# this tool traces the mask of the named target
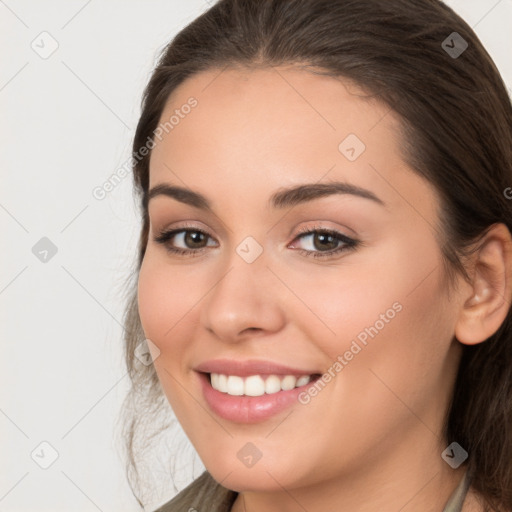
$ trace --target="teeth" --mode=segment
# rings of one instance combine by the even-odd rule
[[[310,376],[303,376],[298,379],[297,380],[296,387],[302,386],[306,384],[310,381]]]
[[[258,375],[252,375],[247,377],[210,373],[212,387],[218,391],[235,396],[241,396],[243,395],[256,397],[288,390],[305,385],[310,382],[312,376],[306,375],[297,378],[292,375],[281,376],[275,375],[270,375],[265,379]]]
[[[284,378],[281,382],[281,386],[282,390],[290,390],[294,388],[297,380],[295,376],[289,375],[284,377]]]
[[[281,381],[279,377],[275,375],[270,375],[272,376],[268,376],[265,382],[265,393],[270,394],[272,394],[281,391]]]
[[[228,376],[227,379],[227,394],[239,396],[244,394],[244,379],[239,376]]]
[[[218,377],[218,386],[219,387],[215,388],[222,392],[226,393],[227,391],[227,376],[222,374],[219,374]]]
[[[255,376],[250,376],[245,379],[244,386],[244,394],[250,396],[262,396],[265,392],[265,384],[262,378],[257,375],[253,375]],[[228,390],[229,393],[229,387]]]

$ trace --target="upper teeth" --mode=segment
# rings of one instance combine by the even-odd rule
[[[275,375],[268,376],[265,380],[259,375],[254,375],[246,377],[211,373],[211,386],[218,391],[232,395],[261,396],[265,394],[271,394],[292,389],[307,384],[311,379],[310,375],[305,375],[298,378],[292,375],[281,376]]]

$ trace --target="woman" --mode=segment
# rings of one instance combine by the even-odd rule
[[[126,358],[139,408],[127,426],[128,449],[133,453],[139,427],[168,402],[208,471],[158,510],[258,511],[512,511],[512,241],[512,209],[507,191],[512,184],[512,110],[507,91],[493,62],[470,27],[438,0],[220,0],[176,36],[164,51],[146,89],[134,143],[134,175],[143,215],[136,283],[126,316]],[[154,364],[141,364],[136,354],[147,346]]]

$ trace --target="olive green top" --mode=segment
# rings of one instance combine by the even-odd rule
[[[202,512],[206,510],[209,512],[230,512],[238,493],[225,488],[215,481],[206,470],[200,476],[168,502],[159,508],[154,512]],[[208,509],[205,509],[205,504],[208,504]]]
[[[457,487],[452,494],[445,505],[443,512],[460,512],[462,509],[463,503],[467,494],[471,481],[471,477],[467,469],[464,475]]]
[[[209,512],[230,512],[238,493],[227,489],[223,487],[213,479],[209,473],[205,471],[200,476],[168,502],[163,505],[153,512],[201,512],[205,510]],[[442,512],[460,512],[469,488],[471,479],[467,470],[460,482],[446,503]],[[203,506],[208,503],[208,510]]]

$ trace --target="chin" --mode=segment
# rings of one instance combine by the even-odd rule
[[[282,491],[282,487],[289,488],[293,488],[300,485],[308,480],[305,475],[294,474],[293,467],[298,468],[300,461],[292,462],[289,457],[283,454],[283,460],[280,462],[273,457],[266,461],[264,456],[251,466],[247,466],[237,458],[236,453],[234,458],[227,460],[221,460],[217,457],[215,460],[203,462],[206,468],[213,478],[223,486],[231,490],[238,492],[254,491],[263,492]],[[213,459],[218,454],[212,454]]]

